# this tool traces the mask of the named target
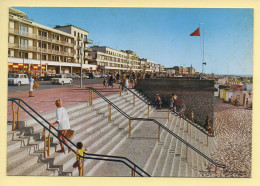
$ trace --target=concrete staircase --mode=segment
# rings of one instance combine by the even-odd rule
[[[187,150],[188,160],[186,163],[186,146],[166,131],[161,128],[160,141],[158,143],[158,126],[152,122],[144,122],[135,128],[138,128],[132,132],[132,136],[126,139],[126,141],[113,153],[111,155],[123,156],[128,158],[137,163],[137,165],[143,168],[146,172],[152,176],[176,177],[200,177],[200,171],[205,171],[206,166],[209,162],[191,149]],[[209,143],[207,147],[207,137],[193,126],[188,125],[187,129],[187,122],[183,119],[172,114],[168,122],[168,114],[167,110],[154,110],[151,118],[155,119],[171,130],[176,134],[192,145],[210,158],[217,148],[213,138],[208,139]],[[101,166],[93,172],[92,170],[86,174],[89,176],[130,176],[130,171],[128,170],[120,164],[116,164],[109,162],[98,162]]]
[[[158,126],[152,122],[144,121],[132,121],[132,134],[130,138],[128,135],[128,120],[118,112],[112,108],[112,121],[108,121],[108,104],[100,98],[93,100],[93,106],[89,106],[88,103],[82,103],[72,106],[66,108],[70,118],[71,128],[76,131],[73,141],[75,143],[81,141],[88,150],[89,153],[123,156],[128,158],[152,176],[199,177],[199,172],[204,170],[207,161],[195,152],[190,149],[188,151],[188,162],[186,162],[186,146],[172,136],[167,132],[161,129],[160,142],[158,144]],[[11,125],[8,125],[7,146],[7,175],[32,175],[55,176],[74,176],[78,175],[78,170],[72,168],[75,158],[75,153],[55,153],[60,149],[57,138],[51,138],[51,144],[50,157],[43,159],[43,149],[44,145],[42,132],[43,128],[32,119],[28,119],[20,124],[20,130],[16,131],[11,131]],[[168,113],[163,110],[155,110],[151,107],[150,112],[150,117],[155,119],[160,122],[175,133],[194,146],[209,157],[215,150],[215,145],[214,140],[209,138],[209,146],[206,145],[206,136],[196,129],[189,125],[189,135],[187,132],[187,123],[182,119],[172,114],[168,122]],[[120,163],[91,160],[86,160],[85,165],[85,176],[131,176],[130,169],[124,165]],[[135,108],[133,105],[133,95],[124,93],[121,97],[117,93],[106,97],[125,112],[132,117],[147,118],[147,105],[137,98],[135,100]],[[45,119],[51,122],[55,121],[55,111],[42,115]]]
[[[43,157],[43,150],[44,146],[43,135],[43,127],[37,123],[36,123],[34,119],[29,119],[20,123],[20,129],[16,131],[11,131],[11,124],[8,125],[7,144],[7,175],[43,175],[47,176],[62,175],[78,175],[78,169],[72,169],[72,165],[75,161],[75,153],[56,153],[55,151],[59,150],[58,139],[51,137],[51,145],[50,156],[45,159]],[[87,147],[89,153],[109,154],[114,151],[128,136],[128,120],[118,112],[112,108],[112,121],[108,121],[108,104],[100,98],[93,100],[93,106],[89,106],[88,103],[83,103],[66,108],[70,119],[71,128],[76,131],[75,137],[72,141],[76,143],[80,141]],[[133,106],[133,96],[125,93],[120,97],[118,93],[106,97],[129,115],[133,117],[144,117],[147,113],[147,109],[140,100],[136,100],[136,107]],[[47,121],[51,122],[55,121],[55,111],[42,115]],[[88,160],[85,165],[89,171],[91,167],[95,168],[98,161],[94,160]],[[134,121],[132,124],[133,128],[140,122]]]

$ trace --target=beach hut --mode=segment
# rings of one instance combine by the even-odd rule
[[[253,84],[251,83],[246,83],[245,85],[245,89],[248,91],[252,91],[253,89]]]
[[[245,91],[245,95],[244,106],[245,108],[252,107],[253,93],[252,91]]]
[[[237,92],[233,92],[233,101],[237,100],[240,106],[243,106],[244,104],[245,98],[245,94],[241,91],[235,91]]]
[[[214,87],[218,90],[214,91],[214,95],[215,97],[219,97],[220,93],[219,84],[214,84]]]

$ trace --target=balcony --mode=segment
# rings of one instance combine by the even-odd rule
[[[12,43],[8,43],[8,48],[17,49],[29,51],[37,51],[36,47],[25,45],[21,45]]]
[[[84,38],[84,43],[91,44],[93,44],[93,40],[85,39]]]
[[[84,51],[89,52],[93,51],[93,49],[88,47],[84,47]]]
[[[77,39],[77,41],[82,41],[83,39],[83,38],[78,36]]]
[[[16,35],[19,35],[24,37],[35,38],[37,37],[36,34],[31,33],[18,30],[19,29],[15,29],[9,28],[9,33]]]
[[[83,57],[85,58],[84,59],[90,60],[93,59],[92,56],[87,55]]]

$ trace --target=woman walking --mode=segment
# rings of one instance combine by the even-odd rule
[[[50,127],[51,127],[58,124],[58,131],[59,129],[58,137],[68,145],[68,142],[64,136],[66,136],[67,131],[70,129],[70,125],[69,118],[66,111],[64,107],[62,107],[62,100],[58,99],[60,100],[56,100],[55,103],[57,108],[56,111],[56,121],[54,123],[50,123]],[[60,140],[59,142],[62,150],[56,151],[61,153],[65,152],[65,150],[62,142]],[[70,149],[67,151],[69,152],[72,150]]]

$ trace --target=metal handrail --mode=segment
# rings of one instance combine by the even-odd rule
[[[137,165],[126,157],[116,156],[107,155],[88,153],[84,152],[85,155],[92,156],[96,156],[108,158],[118,158],[116,159],[108,159],[89,157],[82,156],[78,154],[76,155],[80,157],[80,158],[107,161],[121,162],[122,163],[129,167],[129,168],[143,178],[142,172],[149,177],[151,176],[143,170]],[[29,115],[35,120],[44,128],[48,131],[61,142],[67,147],[72,150],[74,150],[69,146],[62,140],[56,135],[47,127],[41,122],[36,118],[26,109],[19,103],[18,104],[17,100],[22,102],[23,103],[32,111],[38,116],[42,119],[48,124],[51,124],[37,112],[32,108],[25,102],[22,99],[18,98],[8,98],[8,101],[11,101],[15,103],[19,106]],[[58,130],[54,127],[52,128],[67,140],[67,141],[75,147],[76,147],[76,144],[75,144],[65,136]],[[123,160],[126,160],[134,166],[134,168],[129,165],[129,164],[124,161]],[[139,173],[135,168],[138,168],[142,173]],[[118,160],[119,159],[124,159],[122,160]]]
[[[216,137],[213,135],[209,134],[201,129],[199,127],[189,120],[180,115],[179,113],[174,111],[170,109],[169,109],[170,111],[176,114],[183,119],[196,128],[201,132],[208,136],[209,137]],[[148,103],[147,101],[142,98],[137,94],[130,89],[126,87],[124,86],[126,85],[121,84],[121,85],[137,97],[146,104],[149,105],[156,105],[154,104]]]
[[[115,109],[121,113],[130,120],[134,120],[151,121],[153,122],[162,128],[173,136],[180,141],[197,153],[202,156],[202,157],[206,159],[217,167],[224,168],[226,168],[226,166],[222,164],[217,163],[213,160],[200,151],[196,148],[194,147],[183,139],[174,133],[169,129],[156,120],[155,119],[145,118],[133,118],[128,115],[115,105],[103,95],[98,91],[95,88],[91,87],[86,87],[86,88],[91,90],[95,92],[97,94],[109,104],[115,108]]]

